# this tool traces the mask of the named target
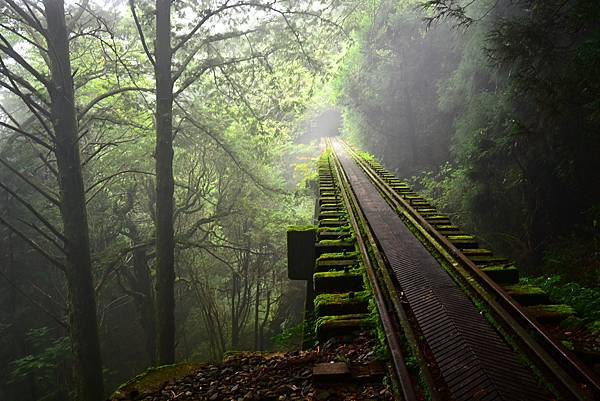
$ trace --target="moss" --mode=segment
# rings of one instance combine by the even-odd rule
[[[471,255],[486,256],[490,256],[492,255],[492,251],[488,249],[484,248],[473,248],[471,249],[463,249],[462,252],[467,256]]]
[[[450,218],[446,215],[442,214],[432,214],[434,215],[430,215],[425,219],[430,220],[446,220]]]
[[[316,231],[317,229],[317,227],[313,225],[307,225],[305,226],[288,226],[287,231]]]
[[[325,272],[318,272],[313,274],[313,280],[318,280],[323,278],[327,278],[344,277],[344,276],[362,274],[362,269],[357,267],[346,270],[348,271],[342,270],[333,270]]]
[[[320,223],[331,222],[337,222],[335,223],[345,220],[345,215],[344,215],[337,218],[324,218],[319,220]]]
[[[537,320],[541,323],[558,323],[567,318],[574,315],[575,311],[569,305],[561,304],[555,304],[551,305],[539,305],[527,307],[524,309]]]
[[[581,328],[585,326],[584,320],[576,316],[570,316],[561,322],[560,325],[561,329],[566,330],[572,330],[570,331],[582,329]]]
[[[333,216],[346,215],[348,214],[344,211],[334,210],[324,210],[319,212],[319,214],[325,216]]]
[[[345,252],[329,253],[325,253],[318,257],[317,260],[318,261],[329,259],[349,259],[356,258],[360,255],[358,251],[353,251],[351,252]]]
[[[321,245],[351,245],[353,244],[352,240],[349,240],[345,238],[343,239],[328,239],[320,240],[318,243]]]
[[[475,238],[474,236],[470,235],[448,235],[447,238],[452,241],[455,240],[474,240]]]
[[[440,225],[436,228],[441,231],[446,230],[451,231],[455,230],[459,230],[459,227],[455,225]]]
[[[203,367],[203,365],[188,363],[180,363],[182,364],[167,365],[150,368],[127,382],[119,386],[110,398],[116,398],[124,396],[132,398],[137,398],[145,394],[152,393],[160,389],[165,382],[183,377],[193,373]]]
[[[366,314],[347,314],[349,315],[324,316],[317,319],[315,323],[315,332],[319,340],[322,341],[334,336],[346,335],[356,330],[361,330],[370,328],[372,326],[372,322],[368,319]]]
[[[330,232],[352,232],[352,229],[350,225],[344,225],[340,226],[322,226],[317,229],[321,232],[325,231]]]
[[[317,306],[329,303],[364,302],[370,300],[370,295],[368,291],[358,291],[360,292],[331,294],[332,293],[325,294],[321,294],[316,297],[314,303],[316,308]]]
[[[545,294],[544,290],[543,290],[539,287],[527,284],[517,284],[513,285],[510,285],[503,288],[509,293],[512,294],[541,294],[539,295]]]
[[[575,314],[575,312],[571,306],[564,304],[553,304],[551,305],[543,305],[533,306],[526,309],[532,313],[556,314],[566,315],[564,314]]]
[[[482,268],[481,267],[481,271],[485,273],[493,280],[498,283],[513,284],[518,283],[519,277],[519,272],[517,268],[513,265],[509,264],[501,264],[499,265],[489,265]]]
[[[490,265],[483,268],[481,269],[487,272],[499,271],[510,270],[517,270],[517,269],[514,265],[510,264],[500,264],[496,265]]]
[[[367,312],[367,306],[369,293],[365,291],[360,291],[356,292],[351,292],[335,294],[328,293],[326,294],[321,294],[316,297],[314,302],[315,312],[316,316],[325,315],[340,315],[350,313],[360,313]]]
[[[313,276],[313,285],[316,293],[333,293],[356,292],[364,290],[364,282],[362,273],[359,269],[353,268],[355,269],[346,269],[339,271],[316,272]]]

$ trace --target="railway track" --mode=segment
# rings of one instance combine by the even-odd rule
[[[473,237],[463,234],[424,200],[372,160],[364,157],[340,140],[328,140],[330,152],[326,165],[320,166],[322,185],[319,206],[325,217],[324,224],[333,227],[332,231],[323,231],[324,238],[336,238],[342,252],[340,257],[323,263],[322,269],[333,266],[342,267],[346,273],[356,262],[350,242],[346,241],[343,227],[350,223],[355,234],[353,240],[360,253],[368,281],[377,305],[396,376],[400,385],[402,398],[409,401],[429,397],[434,400],[591,400],[600,399],[600,387],[596,377],[557,342],[547,335],[528,309],[509,295],[514,286],[500,284],[514,282],[517,272],[505,259],[494,256],[490,251],[479,248]],[[347,274],[348,291],[356,291],[357,280],[351,281]],[[525,303],[532,295],[517,294],[517,299]]]

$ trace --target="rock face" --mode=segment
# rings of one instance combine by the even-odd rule
[[[383,376],[383,367],[375,359],[373,349],[378,343],[371,335],[365,332],[354,338],[352,343],[337,343],[332,340],[325,343],[322,347],[310,352],[278,353],[240,353],[226,358],[222,364],[206,365],[186,376],[166,381],[158,390],[148,393],[141,391],[127,395],[121,394],[112,398],[113,401],[120,400],[164,401],[171,400],[192,401],[250,401],[255,400],[272,401],[295,400],[311,401],[322,400],[338,401],[381,400],[393,400],[392,394],[382,382]],[[312,372],[323,372],[323,364],[329,364],[339,369],[344,368],[344,374],[330,380],[321,380]]]

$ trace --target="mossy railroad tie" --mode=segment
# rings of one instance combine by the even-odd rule
[[[333,293],[341,293],[355,291],[353,292],[362,291],[364,288],[363,277],[362,272],[357,269],[347,269],[340,271],[318,272],[313,275],[314,290],[316,294]]]
[[[354,241],[346,241],[339,239],[341,240],[322,240],[317,243],[315,247],[316,251],[316,257],[329,253],[350,252],[354,251]]]
[[[493,254],[491,250],[480,247],[474,236],[462,232],[458,226],[452,224],[448,216],[440,213],[416,192],[412,191],[408,185],[395,177],[376,161],[364,159],[374,171],[397,193],[401,196],[442,235],[444,236],[478,267],[495,282],[503,287],[507,294],[524,307],[528,314],[544,324],[556,324],[576,313],[568,305],[557,305],[551,304],[547,293],[538,287],[519,284],[519,271],[515,265],[507,259]]]
[[[354,332],[370,327],[371,323],[368,313],[368,300],[369,294],[365,289],[363,274],[355,244],[353,232],[349,222],[347,212],[341,198],[340,191],[332,175],[329,164],[329,160],[326,156],[321,159],[319,166],[319,199],[317,241],[315,245],[316,253],[315,272],[313,276],[313,286],[316,297],[314,302],[315,326],[315,332],[319,341],[324,341],[329,338],[338,336],[345,337]]]
[[[315,302],[315,313],[318,317],[325,316],[345,315],[367,313],[368,311],[369,293],[365,291],[358,292],[347,292],[335,294],[321,294],[316,297]]]
[[[317,337],[321,342],[333,337],[344,337],[356,332],[372,328],[373,326],[373,322],[367,314],[350,314],[348,315],[324,316],[317,319],[315,326],[315,330]]]

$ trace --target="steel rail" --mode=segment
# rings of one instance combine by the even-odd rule
[[[338,140],[377,187],[391,206],[427,238],[433,238],[431,244],[462,278],[462,282],[467,285],[504,321],[506,326],[517,336],[527,349],[560,383],[574,399],[583,400],[597,399],[600,395],[600,385],[591,372],[573,357],[569,353],[564,347],[549,336],[504,290],[484,273],[454,245],[434,228],[427,220],[378,175],[376,171],[345,142]],[[592,393],[591,397],[581,389],[581,384]],[[478,285],[474,284],[470,277],[474,277]]]

